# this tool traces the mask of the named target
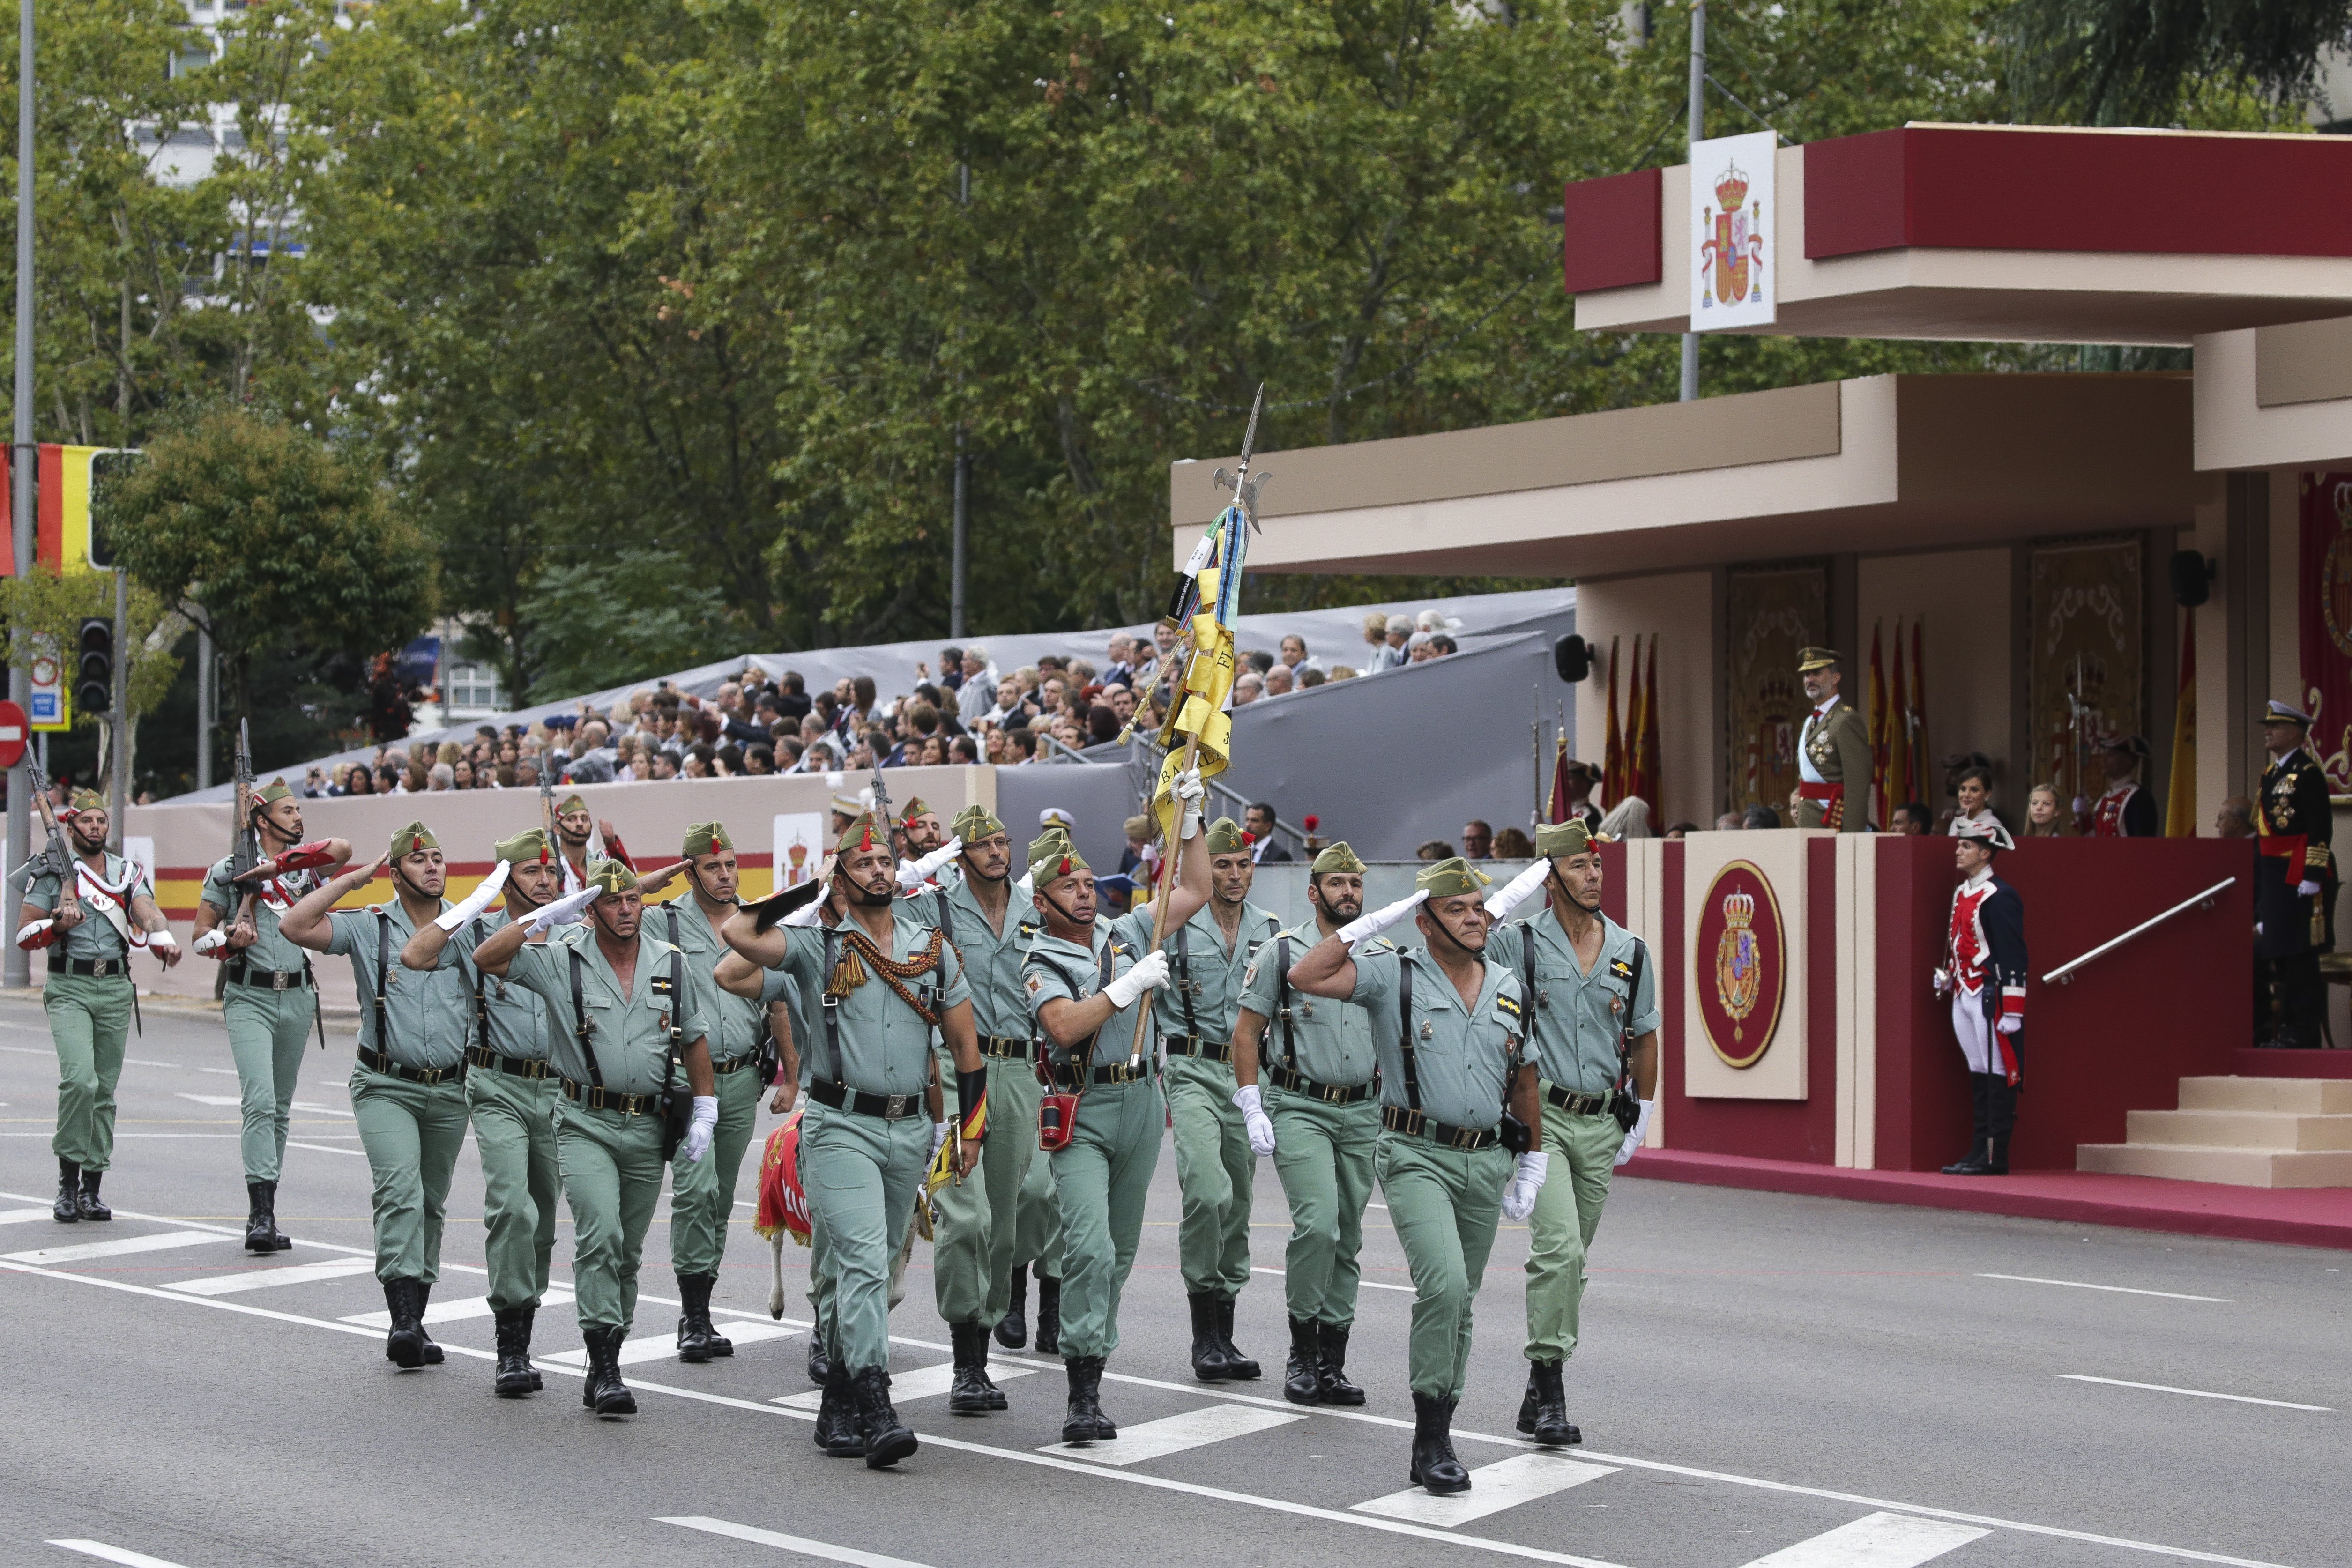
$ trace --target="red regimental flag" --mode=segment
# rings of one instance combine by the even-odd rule
[[[1604,809],[1612,807],[1622,798],[1624,782],[1624,760],[1619,719],[1618,693],[1618,639],[1612,635],[1610,659],[1608,703],[1603,764],[1602,789]]]
[[[2299,483],[2299,692],[2292,694],[2315,718],[2307,744],[2325,768],[2331,794],[2352,793],[2352,471],[2303,474]]]

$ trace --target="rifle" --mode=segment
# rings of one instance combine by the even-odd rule
[[[543,829],[550,849],[556,858],[562,894],[567,894],[576,890],[570,885],[572,873],[558,831],[555,798],[548,757],[542,752],[538,770]]]
[[[886,830],[886,843],[889,842],[889,834],[893,825],[892,820],[893,809],[881,765],[877,758],[874,768],[872,789],[874,796],[874,812],[881,820]],[[890,844],[895,857],[897,845]]]
[[[254,775],[249,743],[249,721],[240,718],[234,763],[234,796],[236,818],[233,833],[230,875],[232,885],[246,885],[234,925],[253,922],[259,886],[243,881],[261,864],[262,855],[258,831],[253,821],[253,795]]]
[[[58,915],[69,909],[79,912],[79,904],[76,892],[78,882],[73,855],[55,816],[49,796],[50,783],[39,761],[28,747],[25,758],[34,799],[47,837],[45,846],[7,879],[28,886],[32,879],[44,875],[57,875],[60,884]]]

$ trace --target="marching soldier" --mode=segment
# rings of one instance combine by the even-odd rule
[[[916,1435],[899,1420],[889,1398],[887,1294],[892,1260],[905,1239],[926,1169],[940,1147],[924,1104],[936,1071],[930,1031],[940,1030],[956,1068],[958,1103],[940,1131],[961,1139],[952,1178],[964,1180],[979,1160],[987,1115],[986,1079],[977,1044],[970,991],[954,947],[897,896],[888,824],[870,815],[857,820],[838,841],[830,898],[838,925],[780,925],[757,933],[747,920],[729,921],[726,938],[739,955],[763,967],[783,968],[822,998],[806,1057],[811,1065],[801,1143],[802,1181],[824,1241],[833,1290],[828,1372],[820,1423],[836,1422],[845,1405],[852,1410],[867,1467],[885,1468],[917,1451]]]
[[[1458,856],[1423,868],[1414,895],[1358,918],[1312,948],[1292,969],[1291,985],[1301,993],[1367,1008],[1381,1056],[1382,1127],[1375,1168],[1417,1291],[1409,1343],[1410,1375],[1416,1420],[1408,1479],[1435,1495],[1463,1492],[1472,1485],[1450,1442],[1450,1422],[1463,1388],[1472,1333],[1472,1310],[1501,1215],[1527,1219],[1544,1185],[1548,1156],[1530,1143],[1540,1112],[1534,1074],[1517,1071],[1524,1025],[1518,978],[1503,965],[1485,961],[1489,928],[1479,889],[1491,880]],[[1349,948],[1412,915],[1428,950]]]
[[[1211,897],[1198,912],[1181,921],[1171,916],[1160,946],[1171,954],[1172,984],[1154,998],[1154,1023],[1165,1044],[1164,1075],[1181,1198],[1179,1236],[1181,1266],[1192,1320],[1192,1367],[1199,1380],[1255,1379],[1260,1364],[1244,1355],[1232,1339],[1238,1292],[1250,1278],[1249,1228],[1256,1160],[1243,1112],[1236,1104],[1233,1037],[1246,967],[1280,925],[1275,915],[1246,902],[1255,870],[1249,840],[1230,818],[1219,818],[1205,832]],[[1150,950],[1153,933],[1153,909],[1146,904],[1123,918],[1116,929],[1139,949]]]
[[[2334,947],[2333,919],[2337,877],[2332,852],[2332,817],[2326,770],[2305,747],[2310,716],[2284,703],[2272,700],[2262,725],[2269,759],[2257,795],[2256,899],[2258,983],[2275,998],[2275,1033],[2256,1042],[2287,1048],[2311,1048],[2320,1045],[2326,989],[2319,972],[2319,955]]]
[[[442,1353],[425,1330],[423,1318],[437,1272],[448,1188],[469,1120],[463,1079],[473,1000],[456,953],[445,951],[431,972],[407,971],[398,961],[412,936],[445,911],[446,864],[436,839],[419,821],[394,831],[384,856],[308,893],[280,917],[282,936],[302,948],[350,958],[361,1007],[359,1046],[348,1087],[362,1145],[371,1165],[376,1274],[383,1288],[390,1321],[385,1355],[404,1370],[443,1362]],[[367,909],[335,911],[334,904],[388,870],[396,897]]]
[[[582,1403],[601,1417],[635,1414],[635,1401],[619,1375],[619,1354],[634,1322],[643,1240],[659,1200],[663,1168],[676,1155],[695,1166],[709,1156],[719,1112],[708,1043],[717,1003],[709,972],[671,945],[644,931],[639,878],[617,860],[599,860],[589,868],[586,886],[492,934],[473,950],[479,970],[537,993],[556,1025],[549,1035],[562,1101],[555,1107],[558,1161],[575,1229],[573,1284],[588,1364]],[[681,1090],[692,1099],[683,1127],[678,1129],[671,1104]]]
[[[466,1095],[485,1185],[485,1254],[497,1343],[494,1390],[500,1397],[520,1397],[543,1386],[529,1358],[535,1314],[549,1285],[561,1183],[555,1135],[556,1080],[550,1052],[551,1023],[544,1001],[509,980],[469,972],[474,1041],[467,1050]],[[436,971],[445,948],[454,945],[467,964],[482,941],[505,925],[528,917],[561,894],[561,871],[543,829],[532,829],[496,842],[494,872],[468,897],[417,930],[400,952],[403,966],[414,971]],[[483,913],[502,891],[502,911]]]
[[[1657,977],[1645,944],[1601,912],[1603,869],[1598,845],[1581,821],[1537,828],[1538,862],[1486,904],[1494,922],[1486,958],[1518,979],[1542,1110],[1540,1145],[1564,1181],[1544,1184],[1532,1212],[1527,1271],[1529,1377],[1517,1427],[1543,1446],[1575,1444],[1582,1437],[1566,1416],[1563,1369],[1577,1346],[1587,1258],[1608,1197],[1613,1167],[1629,1161],[1646,1132],[1655,1091],[1657,1066]],[[1548,909],[1525,922],[1507,922],[1514,907],[1540,889],[1548,894]]]
[[[1810,647],[1800,650],[1800,677],[1812,708],[1803,723],[1797,750],[1800,776],[1797,827],[1867,831],[1867,792],[1873,761],[1867,725],[1860,712],[1840,696],[1839,654],[1831,649]],[[1849,781],[1860,794],[1851,801],[1846,794]]]
[[[118,1085],[135,1004],[128,961],[132,946],[148,946],[169,968],[181,956],[138,865],[105,850],[110,822],[103,797],[81,789],[57,817],[74,861],[71,888],[54,868],[30,880],[18,911],[18,946],[29,951],[50,946],[43,1000],[59,1064],[58,1108],[52,1148],[58,1161],[59,1183],[52,1215],[58,1222],[101,1221],[113,1218],[100,1196],[102,1175],[110,1166]]]
[[[1954,891],[1944,964],[1934,974],[1934,990],[1950,997],[1954,1031],[1970,1074],[1976,1128],[1969,1152],[1942,1172],[1949,1176],[2005,1175],[2021,1077],[2021,1033],[2029,965],[2021,898],[2011,886],[1992,873],[1995,852],[2015,847],[1999,821],[1956,827],[1955,862],[1962,879]]]
[[[895,845],[901,859],[909,861],[929,854],[943,846],[948,838],[936,812],[919,796],[909,800],[893,828]]]
[[[216,862],[206,873],[194,919],[194,951],[224,962],[223,1011],[231,1053],[240,1081],[242,1162],[248,1196],[247,1250],[265,1254],[293,1245],[276,1227],[275,1202],[299,1070],[315,1022],[324,1043],[314,975],[307,954],[282,936],[278,923],[294,904],[325,882],[320,868],[341,867],[351,859],[352,846],[341,838],[306,843],[299,800],[280,777],[252,796],[248,809],[270,868],[249,887],[231,883],[234,855]]]
[[[2092,832],[2096,837],[2156,837],[2160,831],[2155,800],[2137,776],[2149,755],[2148,742],[2138,735],[2115,735],[2106,738],[2100,750],[2108,783],[2092,809]]]
[[[1297,996],[1288,972],[1308,949],[1361,914],[1364,865],[1345,841],[1323,849],[1311,866],[1307,891],[1314,921],[1277,933],[1271,946],[1261,948],[1247,970],[1234,1038],[1235,1106],[1242,1111],[1253,1151],[1272,1156],[1292,1215],[1285,1281],[1292,1346],[1284,1385],[1284,1397],[1298,1404],[1361,1405],[1365,1395],[1345,1376],[1346,1353],[1358,1296],[1362,1217],[1371,1190],[1380,1123],[1374,1080],[1377,1056],[1369,1013],[1354,1003]],[[1386,938],[1372,937],[1362,947],[1367,954],[1389,950]]]

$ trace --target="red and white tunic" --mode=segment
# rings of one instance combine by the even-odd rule
[[[2027,964],[2022,937],[2021,901],[2012,889],[1987,870],[1960,883],[1954,891],[1946,958],[1953,982],[1952,1014],[1956,1037],[1972,1073],[1999,1073],[2013,1084],[2021,1081],[2020,1032],[2001,1033],[1996,1026],[2001,1019],[2015,1019],[2021,1029],[2026,997]]]

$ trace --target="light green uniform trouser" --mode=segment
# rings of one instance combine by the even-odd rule
[[[575,1229],[573,1279],[578,1321],[582,1330],[610,1328],[626,1332],[634,1322],[644,1238],[657,1207],[662,1184],[662,1118],[658,1111],[632,1116],[613,1109],[593,1109],[560,1097],[555,1107],[556,1148],[562,1182]]]
[[[494,1312],[539,1303],[548,1288],[561,1184],[553,1113],[559,1090],[554,1077],[528,1078],[478,1065],[467,1071],[467,1097],[485,1185],[485,1254],[489,1283],[488,1299]]]
[[[1500,1200],[1516,1162],[1499,1145],[1477,1151],[1449,1150],[1418,1135],[1382,1131],[1374,1162],[1393,1228],[1404,1252],[1416,1293],[1408,1343],[1411,1392],[1442,1398],[1458,1396],[1463,1388],[1472,1335],[1473,1309],[1500,1218]]]
[[[1250,1276],[1249,1230],[1255,1166],[1243,1115],[1231,1101],[1236,1086],[1231,1065],[1171,1055],[1165,1071],[1181,1202],[1179,1238],[1181,1275],[1187,1294],[1212,1293],[1225,1299],[1236,1296]]]
[[[834,1313],[836,1293],[822,1218],[812,1202],[808,1299],[811,1303],[814,1338],[829,1347],[835,1341]],[[897,1251],[892,1255],[887,1282],[887,1308],[893,1311],[905,1298],[905,1273],[911,1258],[916,1234],[910,1208],[906,1232]]]
[[[241,1155],[247,1181],[276,1181],[280,1175],[298,1072],[316,1019],[317,992],[307,986],[278,991],[231,982],[223,991],[224,1014],[230,1050],[240,1084],[242,1123]]]
[[[890,1121],[812,1103],[802,1124],[801,1165],[803,1182],[823,1243],[823,1276],[831,1288],[830,1312],[819,1304],[833,1358],[852,1373],[887,1365],[889,1291],[894,1256],[904,1245],[930,1150],[930,1123],[922,1113]]]
[[[768,1090],[749,1065],[713,1078],[719,1112],[711,1149],[701,1162],[677,1161],[673,1168],[670,1243],[674,1271],[680,1276],[716,1274],[723,1259],[741,1166],[753,1140],[761,1103]]]
[[[1587,1281],[1586,1260],[1610,1189],[1614,1158],[1626,1133],[1611,1113],[1575,1114],[1544,1101],[1542,1145],[1549,1156],[1548,1176],[1529,1219],[1530,1243],[1526,1269],[1528,1335],[1525,1354],[1529,1360],[1556,1361],[1571,1356],[1577,1345],[1580,1303]]]
[[[1274,1162],[1290,1209],[1292,1230],[1286,1254],[1286,1299],[1290,1318],[1347,1327],[1352,1323],[1359,1291],[1362,1218],[1372,1186],[1374,1158],[1381,1130],[1379,1102],[1370,1096],[1351,1105],[1333,1105],[1286,1091],[1268,1082],[1262,1094],[1277,1138]]]
[[[355,1066],[348,1084],[360,1136],[373,1172],[372,1201],[378,1280],[414,1279],[429,1285],[436,1281],[449,1187],[468,1123],[465,1087],[454,1078],[430,1085],[411,1082]]]
[[[48,977],[42,992],[60,1069],[57,1120],[52,1144],[53,1155],[83,1169],[103,1172],[110,1167],[114,1137],[116,1095],[131,1015],[131,982],[127,976],[78,976],[59,974]]]
[[[1016,1139],[1007,1139],[997,1123],[1002,1088],[1014,1074],[1007,1067],[1026,1072],[1025,1063],[989,1058],[984,1063],[989,1084],[988,1126],[982,1142],[982,1159],[961,1183],[951,1178],[932,1196],[934,1219],[933,1257],[935,1296],[940,1318],[950,1324],[983,1321],[991,1291],[990,1266],[996,1228],[998,1172],[1011,1170],[1021,1156]],[[958,1116],[955,1065],[943,1044],[936,1051],[950,1120]],[[1017,1201],[1017,1185],[1008,1196]],[[1008,1222],[1018,1211],[1006,1209]]]
[[[996,1084],[1003,1084],[1008,1093],[1008,1109],[1017,1120],[1027,1152],[1022,1177],[1016,1190],[1013,1225],[992,1231],[992,1286],[988,1312],[1000,1319],[1011,1307],[1011,1270],[1033,1266],[1039,1276],[1058,1278],[1062,1270],[1061,1228],[1050,1161],[1036,1146],[1037,1114],[1044,1090],[1031,1064],[1010,1064],[1002,1078],[992,1079],[992,1125],[998,1117]],[[992,1202],[995,1204],[997,1189],[992,1186]]]
[[[1063,1259],[1060,1345],[1064,1358],[1109,1355],[1117,1348],[1118,1300],[1136,1257],[1150,1183],[1158,1160],[1166,1104],[1157,1084],[1148,1080],[1129,1083],[1088,1085],[1081,1098],[1073,1141],[1049,1156],[1062,1231]]]

